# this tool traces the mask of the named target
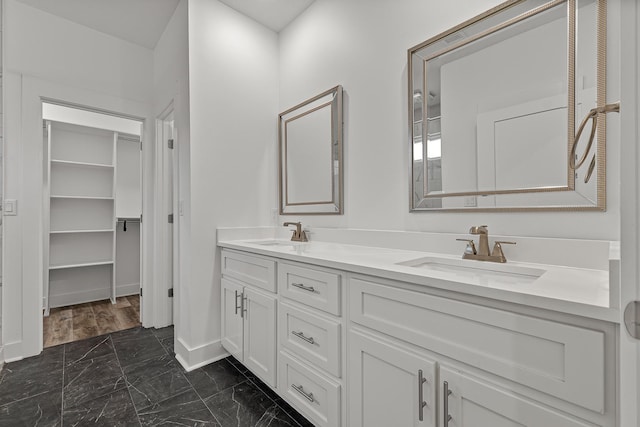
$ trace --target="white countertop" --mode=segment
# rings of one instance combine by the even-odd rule
[[[317,241],[306,243],[296,243],[281,239],[227,239],[219,235],[218,245],[224,248],[239,250],[286,260],[307,263],[340,270],[369,275],[508,302],[557,311],[606,321],[619,322],[619,310],[610,306],[610,272],[606,270],[510,261],[503,268],[526,271],[543,271],[541,277],[520,281],[508,276],[503,280],[499,277],[486,277],[482,274],[458,274],[453,271],[414,267],[397,264],[425,257],[432,257],[447,263],[459,263],[460,256],[448,254]],[[464,260],[465,264],[471,266],[482,264],[481,268],[486,268],[487,262]]]

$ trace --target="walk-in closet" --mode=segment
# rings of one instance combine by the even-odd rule
[[[141,241],[141,122],[111,115],[53,104],[43,104],[44,163],[44,245],[43,334],[45,347],[130,328],[140,325]]]

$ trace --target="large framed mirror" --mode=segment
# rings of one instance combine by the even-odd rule
[[[606,0],[511,0],[408,50],[409,91],[408,95],[411,167],[410,172],[410,211],[460,210],[604,210],[606,205],[605,142],[605,113],[599,114],[593,124],[594,133],[587,127],[574,147],[576,125],[593,109],[605,104],[606,18]],[[587,156],[585,162],[569,161],[583,156]],[[589,135],[594,142],[588,144]]]
[[[290,214],[302,215],[307,214],[343,214],[343,167],[342,163],[343,125],[342,86],[339,85],[281,113],[279,117],[279,194],[281,215]]]

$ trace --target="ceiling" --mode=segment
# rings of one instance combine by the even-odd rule
[[[121,39],[152,49],[155,47],[180,0],[18,0],[23,3],[74,22]],[[224,4],[277,32],[281,30],[305,10],[315,0],[219,0]]]
[[[155,48],[158,41],[175,10],[180,0],[24,0],[18,0],[24,3],[52,14],[110,35],[151,49]]]
[[[281,31],[285,26],[291,22],[305,10],[309,7],[314,0],[219,0],[223,3],[237,11],[255,20],[276,32]]]

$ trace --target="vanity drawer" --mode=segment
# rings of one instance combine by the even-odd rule
[[[311,268],[297,264],[281,263],[278,265],[278,285],[280,294],[286,297],[317,309],[322,310],[340,317],[340,298],[342,281],[342,277],[339,273],[330,271]]]
[[[226,276],[232,277],[243,282],[271,292],[276,292],[276,288],[275,261],[262,257],[244,254],[232,251],[223,250],[221,256],[222,270],[222,274]]]
[[[280,352],[279,363],[279,382],[278,387],[286,401],[294,407],[317,426],[328,427],[339,427],[341,423],[340,399],[341,386],[323,375],[303,365],[285,352]]]
[[[352,321],[443,355],[599,413],[604,413],[605,385],[605,332],[578,327],[519,314],[448,299],[377,283],[367,278],[353,278],[349,280],[350,302],[350,316]]]
[[[340,371],[341,325],[336,321],[301,310],[291,304],[281,302],[279,308],[279,332],[281,346],[337,377],[340,377]]]

